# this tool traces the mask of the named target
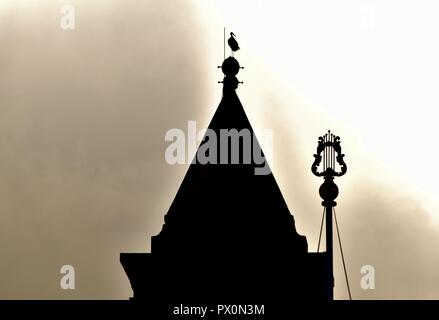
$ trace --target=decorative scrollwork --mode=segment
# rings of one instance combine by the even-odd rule
[[[319,177],[338,177],[343,175],[346,173],[347,169],[346,163],[344,161],[344,154],[342,154],[340,143],[340,137],[333,135],[329,130],[328,133],[318,138],[318,142],[317,151],[314,155],[315,160],[312,165],[311,170],[313,174]],[[322,162],[323,159],[323,168],[322,172],[318,172],[318,168]],[[336,171],[335,166],[335,160],[340,167],[340,171]]]

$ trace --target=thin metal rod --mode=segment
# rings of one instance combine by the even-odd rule
[[[322,169],[324,173],[325,170],[325,155],[326,151],[325,146],[323,150],[323,154]],[[323,134],[323,142],[325,145],[326,138]]]
[[[326,245],[327,265],[327,269],[328,297],[328,301],[333,301],[334,276],[333,275],[333,230],[332,226],[333,222],[332,215],[332,210],[333,208],[331,204],[326,204]]]
[[[331,147],[329,147],[329,166],[332,170],[332,152],[333,148]],[[330,133],[329,138],[329,142],[332,142],[332,136]]]
[[[319,252],[319,251],[321,240],[322,233],[324,221],[325,215],[325,206],[323,209],[323,213],[321,223],[319,236],[318,245],[317,252]]]
[[[338,238],[339,245],[342,258],[343,265],[346,282],[349,296],[349,300],[353,300],[352,299],[349,282],[348,277],[347,270],[344,257],[344,253],[343,252],[341,238],[338,225],[335,209],[335,207],[333,210],[335,221]]]
[[[334,167],[336,166],[335,159],[335,150],[333,147],[333,166],[334,172],[336,168]],[[335,142],[335,138],[333,134],[333,143]]]
[[[336,168],[335,155],[335,150],[333,147],[333,166],[334,172]],[[335,141],[335,137],[333,134],[333,144]]]
[[[334,169],[333,157],[334,153],[334,149],[335,148],[331,147],[331,168]],[[333,141],[333,136],[331,132],[331,144]]]
[[[331,169],[332,167],[332,149],[334,148],[330,147],[329,148],[329,165]],[[329,140],[331,143],[332,139],[331,134],[329,134]]]
[[[325,165],[324,168],[326,171],[327,167],[327,149],[326,144],[327,140],[327,136],[325,133],[324,143],[325,141],[324,156],[324,161]]]
[[[329,162],[330,158],[330,152],[329,147],[326,147],[327,153],[327,168],[331,167],[330,166]],[[329,142],[329,135],[327,135],[327,142]]]
[[[323,149],[323,153],[322,164],[322,172],[324,172],[325,168],[325,149]],[[323,135],[323,143],[325,142],[325,138]]]
[[[333,146],[331,149],[332,153],[331,160],[331,167],[334,171],[335,169],[335,164],[334,159],[335,151]],[[331,141],[333,144],[334,140],[334,137],[332,133],[331,134]]]
[[[332,170],[333,166],[332,168],[332,161],[333,149],[334,148],[330,147],[330,166]],[[330,134],[330,142],[332,142],[332,134]]]
[[[325,155],[326,151],[324,146],[323,153],[323,155],[322,168],[323,173],[325,170]],[[324,135],[323,136],[323,144],[325,144],[325,139],[326,139]]]
[[[225,60],[225,28],[224,26],[223,33],[223,60]]]
[[[327,170],[329,166],[329,150],[327,146],[326,148],[326,166]],[[326,140],[328,142],[329,142],[329,138],[327,135]]]

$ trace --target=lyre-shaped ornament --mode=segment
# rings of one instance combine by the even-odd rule
[[[333,177],[338,177],[343,175],[347,172],[347,167],[343,159],[345,155],[342,153],[340,143],[340,137],[333,135],[329,130],[326,134],[318,138],[317,153],[313,155],[315,159],[312,165],[311,170],[314,175],[321,177],[321,176],[326,177],[330,176]],[[339,165],[340,169],[338,172],[336,169],[336,163]],[[322,165],[322,170],[320,173],[318,169],[321,163]]]

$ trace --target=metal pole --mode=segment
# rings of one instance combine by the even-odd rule
[[[328,204],[325,206],[326,216],[326,247],[327,259],[328,293],[328,300],[331,301],[333,300],[333,289],[334,285],[333,270],[333,223],[332,214],[333,206]]]
[[[343,176],[346,172],[347,168],[343,159],[344,155],[341,152],[339,137],[335,137],[329,130],[328,133],[320,137],[319,140],[317,150],[317,154],[313,154],[315,159],[311,169],[314,174],[319,177],[324,177],[324,181],[319,190],[319,194],[323,200],[322,205],[325,209],[326,227],[326,255],[327,297],[328,301],[333,301],[334,297],[334,285],[333,262],[333,209],[337,204],[334,200],[336,199],[339,193],[338,187],[334,182],[334,177],[338,177]],[[340,172],[335,171],[335,162],[336,160],[340,167]],[[323,171],[319,173],[318,168],[322,164]],[[334,155],[337,151],[337,157]]]
[[[223,33],[223,60],[225,60],[225,28],[224,26]]]

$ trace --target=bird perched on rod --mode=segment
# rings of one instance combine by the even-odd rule
[[[235,38],[235,35],[232,31],[230,34],[230,38],[228,40],[228,44],[230,47],[232,51],[232,54],[240,49],[238,43]]]

